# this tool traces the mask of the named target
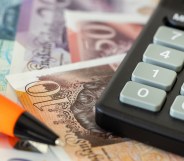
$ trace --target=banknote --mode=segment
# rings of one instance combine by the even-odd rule
[[[46,68],[49,68],[53,66],[58,66],[64,64],[70,63],[70,56],[67,50],[67,42],[63,14],[65,8],[87,10],[90,6],[85,3],[88,7],[85,8],[84,4],[80,1],[68,0],[63,1],[49,0],[46,1],[42,0],[24,0],[21,9],[20,18],[18,26],[18,30],[16,38],[16,42],[20,44],[15,47],[14,53],[19,53],[19,57],[22,62],[18,59],[17,55],[15,55],[13,63],[13,72],[20,72],[30,70],[38,70]],[[20,46],[25,49],[20,51]],[[88,4],[91,4],[91,1],[88,0]],[[92,5],[91,9],[95,9]]]
[[[48,68],[54,66],[58,66],[70,62],[70,54],[64,49],[66,48],[64,35],[63,32],[64,31],[62,13],[63,15],[63,9],[68,3],[64,1],[60,1],[52,0],[54,1],[35,0],[29,1],[31,0],[25,0],[22,4],[20,15],[20,19],[19,21],[17,30],[16,41],[19,45],[14,47],[14,53],[18,53],[22,61],[22,66],[20,67],[19,60],[16,55],[13,57],[13,61],[12,65],[17,67],[17,72],[21,72],[29,70],[39,70],[44,68]],[[21,45],[24,49],[22,53],[20,51],[20,47]]]
[[[24,0],[22,4],[18,26],[18,29],[16,37],[16,42],[26,49],[21,53],[19,52],[19,48],[15,47],[14,53],[19,53],[19,59],[21,56],[23,62],[21,68],[20,67],[19,61],[17,61],[18,57],[16,56],[14,57],[13,66],[17,66],[17,72],[27,71],[34,70],[38,70],[51,67],[60,65],[70,63],[70,55],[68,52],[68,44],[66,34],[64,14],[64,11],[66,8],[72,10],[97,11],[101,10],[102,11],[107,11],[108,0],[98,1],[100,2],[93,3],[93,0],[86,0],[85,2],[80,0],[66,0],[62,1],[56,0]],[[98,8],[95,6],[99,6]]]
[[[148,16],[141,16],[130,14],[116,15],[118,14],[98,14],[93,13],[85,15],[84,12],[66,11],[65,13],[69,45],[69,50],[71,54],[72,62],[74,62],[86,60],[93,59],[101,57],[106,57],[112,55],[120,54],[124,53],[125,55],[130,48],[142,29],[144,24],[147,22]],[[71,18],[75,16],[75,20]]]
[[[9,40],[14,40],[15,38],[17,25],[19,16],[19,12],[22,0],[8,0],[10,1],[5,0],[1,0],[0,3],[0,39]]]
[[[14,53],[19,53],[19,57],[23,58],[20,64],[16,55],[13,60],[14,72],[19,72],[37,70],[43,69],[70,63],[71,61],[68,45],[67,35],[66,31],[64,14],[66,9],[70,10],[81,11],[85,11],[84,14],[94,12],[106,12],[110,13],[114,12],[122,14],[127,12],[126,6],[128,6],[129,2],[128,0],[91,0],[84,0],[86,1],[78,0],[65,0],[61,1],[57,0],[24,0],[21,8],[20,17],[18,25],[18,30],[16,40],[19,44],[25,48],[25,52],[19,52],[19,48],[15,47]],[[152,6],[153,9],[156,5],[156,0],[143,0],[141,3],[135,0],[134,6],[137,3],[142,4],[138,7],[134,7],[135,13],[139,14],[138,10],[140,10],[136,8],[148,8],[145,6]],[[118,7],[120,6],[124,6],[124,8]],[[145,15],[150,15],[149,13]],[[133,1],[130,2],[133,4]]]
[[[123,59],[123,55],[117,55],[113,58],[103,58],[99,60],[94,60],[58,67],[54,69],[50,69],[39,71],[28,72],[23,74],[18,74],[6,77],[17,93],[17,95],[25,109],[27,110],[44,122],[57,133],[65,143],[64,150],[68,157],[69,158],[64,160],[83,161],[127,161],[133,160],[136,161],[168,160],[169,161],[174,159],[177,161],[184,160],[184,158],[160,150],[134,141],[126,138],[120,138],[109,132],[106,132],[96,125],[95,120],[95,103],[102,93],[113,74],[114,70],[110,64],[117,63]],[[62,157],[58,148],[54,151],[56,155]]]

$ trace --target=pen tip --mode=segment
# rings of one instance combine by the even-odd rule
[[[55,140],[55,144],[59,146],[64,146],[66,144],[58,138],[58,139]]]

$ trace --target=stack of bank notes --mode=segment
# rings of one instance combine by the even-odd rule
[[[44,147],[33,146],[32,144],[24,142],[3,136],[0,136],[0,157],[2,161],[110,161],[182,161],[184,158],[143,144],[127,138],[121,138],[105,131],[96,125],[95,120],[95,104],[108,83],[112,76],[146,23],[157,4],[159,0],[51,0],[0,0],[0,93],[21,104],[23,108],[30,112],[52,129],[59,135],[65,144],[64,147],[53,147],[49,146],[46,153],[43,153]]]

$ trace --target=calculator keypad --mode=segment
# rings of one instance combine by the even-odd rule
[[[96,122],[104,129],[123,137],[127,137],[164,150],[184,156],[184,0],[162,0],[152,17],[139,36],[139,37],[132,47],[114,75],[104,93],[96,105]],[[159,76],[160,72],[157,67],[164,68],[166,70],[172,71],[177,74],[169,91],[162,89],[159,84],[165,79],[168,81],[170,74],[165,74],[165,71]],[[146,70],[150,69],[146,66],[139,68],[139,63],[152,65],[157,68],[152,68],[148,71]],[[132,77],[133,72],[136,78]]]
[[[132,81],[128,81],[125,86],[120,95],[120,101],[121,101],[128,104],[139,107],[140,108],[145,109],[151,111],[155,111],[153,112],[159,111],[163,104],[166,97],[166,92],[162,90],[152,87],[138,83]]]
[[[182,69],[184,61],[184,52],[183,52],[170,48],[155,44],[150,44],[146,50],[143,56],[143,60],[144,62],[156,65],[179,72]]]
[[[176,29],[170,28],[165,26],[161,26],[155,34],[154,39],[154,44],[150,44],[143,55],[143,62],[139,62],[134,70],[132,74],[131,81],[127,82],[127,83],[122,90],[120,94],[120,101],[127,104],[144,109],[155,112],[160,111],[166,97],[166,92],[170,90],[173,86],[177,76],[177,72],[181,71],[183,67],[184,63],[184,32]],[[176,98],[171,106],[170,111],[170,116],[179,119],[184,120],[184,82],[180,91],[180,92]]]
[[[175,81],[177,73],[173,71],[165,68],[164,68],[154,65],[142,62],[140,62],[135,69],[132,74],[132,79],[133,81],[148,85],[162,89],[166,91],[169,91],[172,87]]]
[[[154,43],[166,46],[184,51],[184,32],[180,30],[171,28],[165,26],[161,26],[157,31],[154,37]]]

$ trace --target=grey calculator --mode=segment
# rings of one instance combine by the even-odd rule
[[[150,145],[184,156],[184,0],[162,0],[146,26],[124,60],[121,64],[101,97],[96,105],[96,121],[99,126],[120,136],[132,138]]]

